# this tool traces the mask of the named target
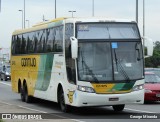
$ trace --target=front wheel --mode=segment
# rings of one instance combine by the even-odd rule
[[[123,111],[125,106],[126,105],[114,105],[112,106],[114,110],[115,111]]]
[[[60,107],[62,111],[67,113],[68,111],[69,113],[70,108],[71,107],[65,104],[65,99],[63,90],[62,88],[59,92],[59,98],[58,96],[59,100]]]

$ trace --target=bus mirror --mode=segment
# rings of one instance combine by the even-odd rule
[[[78,40],[74,37],[70,37],[71,45],[71,54],[73,59],[76,59],[78,56]]]
[[[145,43],[145,45],[144,45],[147,50],[146,49],[146,53],[143,54],[145,54],[145,58],[150,57],[153,55],[153,43],[152,39],[148,38],[146,38],[144,37],[143,39]]]

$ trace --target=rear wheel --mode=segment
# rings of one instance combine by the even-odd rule
[[[65,99],[63,89],[60,89],[58,98],[59,100],[60,107],[63,112],[69,112],[70,108],[71,107],[65,104]]]
[[[125,106],[126,105],[113,105],[114,112],[115,111],[123,111]]]
[[[23,87],[20,88],[20,94],[22,102],[27,102],[28,103],[32,102],[33,98],[33,97],[28,95],[28,91],[26,83],[25,83]]]
[[[25,101],[24,91],[22,87],[20,89],[20,94],[22,102],[26,102]]]

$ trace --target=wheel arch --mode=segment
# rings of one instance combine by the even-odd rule
[[[18,93],[20,93],[22,85],[20,78],[18,81]]]
[[[57,89],[57,101],[59,104],[59,93],[61,89],[63,89],[62,85],[63,84],[59,83]]]

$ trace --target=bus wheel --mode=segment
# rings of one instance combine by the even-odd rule
[[[22,102],[25,102],[25,97],[23,88],[21,86],[20,90],[20,94]]]
[[[115,111],[123,111],[123,110],[125,106],[126,105],[113,105],[114,112]]]
[[[32,97],[28,95],[28,91],[26,83],[24,86],[24,92],[25,102],[28,103],[32,102]]]
[[[58,97],[60,106],[62,111],[65,112],[69,112],[69,106],[65,104],[65,101],[63,89],[61,87],[61,90],[59,92],[59,96]]]

